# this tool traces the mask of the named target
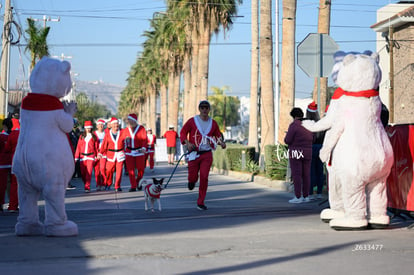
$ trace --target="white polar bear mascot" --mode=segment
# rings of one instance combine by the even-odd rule
[[[337,83],[340,87],[336,92],[335,111],[326,119],[329,123],[329,136],[325,137],[325,141],[320,153],[321,160],[325,162],[329,160],[332,164],[331,169],[339,183],[341,189],[344,212],[342,216],[338,211],[330,222],[331,227],[338,230],[364,229],[369,225],[374,228],[385,228],[389,223],[389,218],[387,214],[387,204],[386,181],[393,162],[393,151],[387,135],[380,120],[381,103],[377,89],[381,78],[381,71],[378,65],[378,58],[376,54],[369,55],[361,54],[348,54],[344,58],[337,76]]]
[[[51,236],[73,236],[78,234],[78,227],[74,222],[67,220],[64,201],[66,188],[74,172],[74,163],[73,154],[67,135],[73,128],[73,116],[76,111],[76,103],[63,103],[58,99],[65,96],[71,90],[70,63],[49,58],[44,56],[36,65],[31,73],[30,80],[31,92],[23,99],[21,109],[21,129],[16,150],[13,161],[13,172],[17,178],[19,186],[19,201],[20,209],[15,231],[18,236],[42,235]],[[44,225],[39,219],[38,201],[42,194],[45,201],[45,216]]]

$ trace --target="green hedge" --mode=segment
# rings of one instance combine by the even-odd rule
[[[286,178],[288,164],[287,145],[276,144],[278,145],[269,145],[265,146],[265,169],[266,177],[273,179],[281,180],[285,180]]]
[[[226,149],[217,148],[214,152],[213,162],[213,166],[219,169],[237,171],[242,171],[242,157],[243,151],[245,151],[246,165],[245,171],[249,165],[252,167],[251,162],[254,162],[255,152],[255,148],[253,147],[235,144],[228,144]]]
[[[255,158],[255,149],[254,147],[235,144],[228,144],[226,149],[217,148],[214,152],[213,161],[213,167],[224,170],[241,171],[249,172],[255,174],[259,172],[259,167],[258,162]],[[286,179],[287,167],[288,166],[287,149],[287,145],[267,145],[265,148],[265,176],[271,179],[284,180]],[[244,170],[242,166],[242,156],[243,150],[245,153],[246,165]]]

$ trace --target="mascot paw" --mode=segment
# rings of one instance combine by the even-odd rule
[[[33,236],[44,235],[44,226],[42,223],[26,224],[19,222],[18,222],[15,227],[15,232],[17,236]]]
[[[310,131],[311,131],[312,126],[315,124],[315,121],[311,120],[303,120],[302,122],[302,126],[306,129]]]
[[[382,229],[387,228],[390,222],[390,219],[388,215],[382,215],[380,216],[373,216],[368,219],[368,224],[369,228],[376,229]]]
[[[64,223],[66,224],[58,225],[47,225],[45,229],[45,232],[46,236],[65,237],[73,236],[77,236],[78,234],[78,226],[73,222],[68,220]]]
[[[75,102],[70,102],[64,101],[66,102],[63,102],[64,107],[64,111],[72,116],[76,113],[77,109],[77,103]]]
[[[329,208],[321,211],[320,216],[321,220],[326,223],[327,223],[334,219],[340,218],[344,218],[345,214],[344,211],[342,211],[334,210]]]
[[[330,227],[336,230],[341,231],[362,230],[367,229],[368,223],[366,219],[360,219],[362,220],[350,218],[335,218],[337,219],[332,219],[329,223]]]
[[[323,163],[328,162],[329,158],[330,160],[330,155],[331,151],[329,150],[324,149],[324,147],[322,147],[319,153],[319,157],[320,159]]]

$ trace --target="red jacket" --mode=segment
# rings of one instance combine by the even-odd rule
[[[147,135],[146,131],[144,127],[140,125],[138,125],[134,130],[134,131],[128,127],[121,130],[121,140],[123,141],[125,150],[125,155],[134,156],[140,156],[145,154],[145,151],[143,152],[137,150],[145,149],[146,151],[147,145]]]
[[[100,149],[100,154],[104,157],[106,157],[107,161],[113,162],[118,161],[123,161],[125,158],[124,149],[124,145],[121,139],[121,131],[118,131],[116,136],[114,139],[112,132],[113,131],[108,131],[108,133],[106,133]]]
[[[93,134],[93,135],[89,137],[85,137],[82,135],[80,136],[78,141],[77,146],[75,153],[75,161],[78,160],[82,161],[87,160],[91,160],[95,161],[97,154],[98,156],[99,150],[99,141],[97,137]]]
[[[1,132],[0,135],[0,169],[5,168],[11,168],[12,158],[11,154],[5,150],[6,144],[9,137],[9,134],[6,132]]]
[[[148,153],[153,152],[155,151],[156,137],[154,134],[148,134],[147,137],[147,151]]]
[[[197,151],[205,151],[209,148],[215,150],[218,140],[222,138],[222,135],[220,131],[216,121],[210,118],[210,124],[208,129],[202,129],[197,124],[195,120],[199,118],[197,117],[190,118],[184,125],[180,132],[180,140],[182,144],[185,144],[185,140],[189,140],[189,142],[197,146]]]

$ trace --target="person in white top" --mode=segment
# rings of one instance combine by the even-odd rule
[[[96,160],[94,167],[95,174],[95,178],[97,191],[102,191],[105,187],[105,172],[106,158],[101,158]],[[96,123],[96,128],[97,128],[94,132],[99,141],[99,150],[101,146],[105,135],[104,127],[105,125],[105,120],[103,119],[99,119]]]
[[[155,152],[156,136],[152,133],[152,129],[148,127],[147,132],[147,144],[148,142],[147,151],[147,158],[148,164],[150,168],[151,172],[153,172],[154,166],[154,156]]]

